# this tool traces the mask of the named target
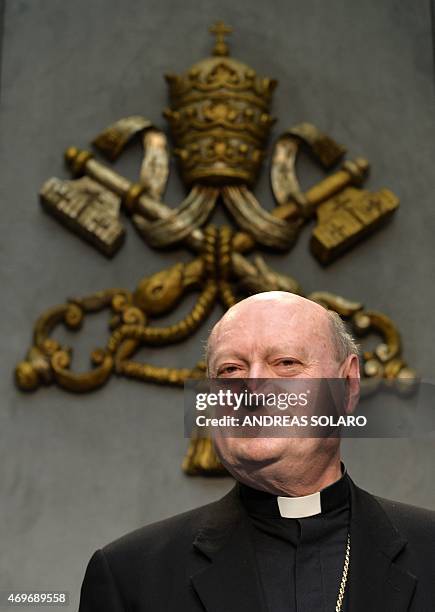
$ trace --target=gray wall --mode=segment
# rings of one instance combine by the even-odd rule
[[[275,134],[298,121],[309,120],[349,146],[351,156],[363,154],[373,162],[369,188],[391,187],[401,197],[401,209],[391,224],[325,270],[308,254],[308,230],[290,255],[269,257],[277,269],[295,275],[307,290],[328,289],[390,314],[403,332],[407,359],[424,377],[433,377],[435,346],[433,334],[434,274],[434,179],[435,133],[430,12],[429,3],[422,0],[278,0],[237,3],[232,0],[172,3],[168,0],[78,0],[69,3],[50,0],[6,0],[4,25],[1,115],[1,285],[3,289],[1,333],[0,495],[1,519],[0,589],[69,589],[75,608],[84,566],[95,548],[138,526],[220,497],[231,485],[231,480],[186,479],[178,468],[186,446],[182,431],[182,391],[115,379],[97,393],[77,397],[50,387],[28,396],[15,390],[10,372],[28,347],[32,323],[40,311],[71,296],[113,286],[133,288],[141,277],[189,255],[183,251],[167,254],[152,253],[130,227],[125,248],[110,262],[41,212],[36,192],[47,176],[67,176],[62,164],[62,151],[69,145],[85,146],[100,129],[121,116],[140,112],[162,126],[161,111],[167,100],[162,72],[183,70],[212,49],[207,26],[218,17],[235,26],[231,52],[263,73],[279,78],[274,110],[279,120]],[[351,475],[361,485],[376,493],[435,509],[433,479],[434,438],[346,442],[343,453]],[[209,326],[220,315],[218,308],[195,340],[169,351],[144,352],[143,359],[176,366],[196,361]],[[87,350],[103,341],[106,317],[95,317],[86,324],[86,341],[68,337],[77,349],[76,366],[87,367]],[[119,163],[120,171],[133,178],[139,166],[139,148],[133,147]],[[183,189],[174,169],[166,201],[174,205],[181,201]],[[255,192],[268,207],[272,200],[265,171]],[[307,186],[319,174],[303,166]]]

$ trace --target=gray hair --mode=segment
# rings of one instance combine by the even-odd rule
[[[358,356],[359,352],[359,348],[355,340],[346,327],[346,326],[339,314],[329,309],[327,312],[330,324],[332,338],[336,351],[336,360],[341,363],[349,356],[354,354]]]

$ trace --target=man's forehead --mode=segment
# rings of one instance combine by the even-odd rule
[[[295,301],[290,300],[267,300],[249,303],[241,303],[230,309],[215,326],[214,335],[220,335],[231,332],[234,328],[251,326],[260,330],[259,322],[263,331],[274,328],[307,324],[327,328],[329,323],[326,311],[323,307],[307,300],[301,301]],[[307,326],[307,331],[312,328]],[[304,331],[303,326],[300,331]]]
[[[324,350],[330,341],[330,324],[326,309],[314,303],[305,304],[308,300],[298,301],[288,300],[263,300],[258,303],[244,304],[240,302],[240,308],[232,307],[216,325],[209,339],[209,357],[213,352],[213,359],[227,358],[230,354],[235,358],[238,351],[241,356],[248,351],[258,351],[265,355],[278,352],[292,353],[294,357],[305,358],[320,351]]]

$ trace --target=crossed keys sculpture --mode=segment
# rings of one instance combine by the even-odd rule
[[[121,247],[125,231],[119,217],[122,209],[150,247],[160,249],[182,244],[195,255],[189,263],[178,263],[151,276],[142,278],[134,291],[118,288],[104,289],[88,296],[68,299],[66,303],[48,309],[36,320],[32,345],[25,359],[14,370],[19,388],[32,391],[42,384],[56,383],[69,391],[88,392],[106,383],[112,374],[165,384],[182,385],[186,379],[205,377],[205,364],[200,361],[190,368],[156,367],[133,358],[141,347],[154,348],[182,341],[197,330],[218,300],[226,310],[244,296],[267,290],[283,290],[305,295],[296,278],[273,271],[259,255],[250,260],[246,255],[259,248],[289,252],[305,223],[316,220],[311,239],[312,254],[326,265],[391,216],[399,204],[396,196],[386,188],[375,193],[360,189],[369,167],[367,160],[343,161],[341,168],[303,193],[295,171],[296,157],[303,147],[327,170],[335,166],[344,157],[345,149],[307,122],[285,131],[274,144],[270,169],[271,188],[277,205],[270,212],[261,206],[251,190],[261,166],[270,129],[274,121],[268,111],[276,81],[260,77],[248,66],[230,57],[225,37],[232,29],[219,22],[209,30],[217,37],[212,56],[194,65],[183,76],[165,75],[169,85],[171,106],[163,113],[169,122],[184,183],[191,191],[176,209],[161,202],[169,172],[169,156],[166,135],[141,116],[122,118],[95,138],[93,146],[113,162],[135,136],[142,136],[144,152],[139,181],[132,183],[95,158],[90,152],[70,147],[64,156],[76,179],[70,181],[51,178],[43,185],[40,194],[43,207],[109,257]],[[373,331],[381,338],[376,348],[362,354],[362,367],[365,378],[405,378],[414,376],[402,358],[399,332],[387,316],[329,292],[319,291],[305,296],[339,313],[359,336]],[[91,370],[78,373],[71,368],[72,350],[50,337],[55,327],[61,324],[78,331],[86,315],[104,309],[111,312],[107,345],[91,352]],[[210,474],[223,472],[208,439],[192,439],[182,467],[189,474]],[[160,327],[155,322],[159,316],[173,310],[187,292],[197,292],[196,302],[189,314],[175,324]],[[234,221],[234,228],[206,223],[219,201],[224,205]]]

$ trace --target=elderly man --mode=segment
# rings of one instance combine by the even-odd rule
[[[89,563],[82,589],[80,612],[182,612],[315,612],[319,611],[378,612],[428,612],[435,609],[435,513],[379,498],[362,490],[353,483],[340,460],[339,438],[333,436],[305,437],[215,437],[216,453],[238,483],[222,500],[139,530],[97,551]],[[288,379],[343,379],[347,384],[345,412],[351,413],[358,398],[359,366],[355,344],[337,315],[302,297],[282,292],[270,292],[251,296],[230,308],[210,333],[207,353],[208,369],[211,378]]]

